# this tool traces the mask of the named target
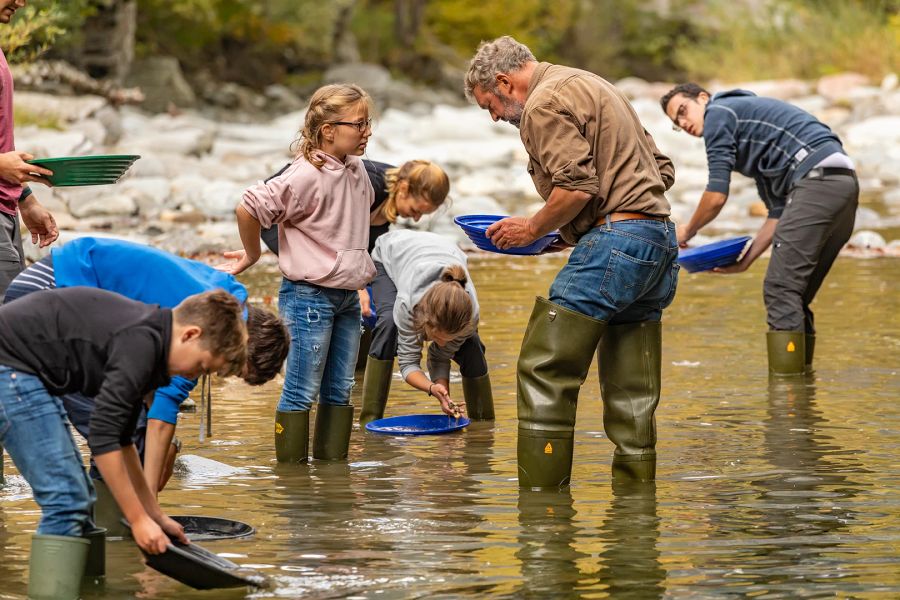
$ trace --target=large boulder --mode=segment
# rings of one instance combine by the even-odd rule
[[[168,110],[172,107],[186,108],[195,106],[197,101],[195,93],[184,77],[177,59],[173,57],[158,56],[145,58],[134,63],[130,73],[124,82],[127,87],[139,87],[143,93],[145,97],[142,107],[151,112],[163,112]]]

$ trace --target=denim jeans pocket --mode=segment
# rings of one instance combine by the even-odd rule
[[[617,249],[612,249],[610,257],[600,290],[615,307],[620,309],[629,305],[641,296],[648,283],[653,277],[657,270],[659,262],[637,258]]]
[[[679,274],[681,266],[676,260],[672,264],[666,276],[664,285],[669,288],[659,305],[659,309],[665,309],[671,304],[674,299],[676,293]]]

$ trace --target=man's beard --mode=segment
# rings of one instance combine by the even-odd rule
[[[519,128],[524,108],[524,104],[517,101],[515,99],[499,94],[498,95],[504,108],[504,115],[501,119]]]

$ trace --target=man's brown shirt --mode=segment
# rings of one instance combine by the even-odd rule
[[[568,224],[559,229],[566,242],[574,244],[602,217],[613,212],[637,212],[666,217],[672,212],[664,193],[674,182],[674,168],[671,160],[660,152],[624,95],[609,82],[590,72],[548,63],[540,63],[533,73],[520,125],[520,137],[530,157],[528,169],[539,194],[546,202],[554,187],[588,193],[593,197],[580,213]]]

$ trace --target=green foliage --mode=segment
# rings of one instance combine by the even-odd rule
[[[64,3],[51,0],[34,0],[23,8],[18,9],[9,24],[0,25],[0,45],[10,62],[30,62],[64,39],[78,28],[85,18],[93,10],[89,0],[68,0]]]
[[[679,63],[698,78],[718,78],[729,81],[795,77],[809,79],[841,71],[855,71],[877,79],[900,66],[900,17],[897,3],[874,0],[772,0],[743,7],[735,6],[733,2],[719,0],[711,6],[709,19],[700,41],[680,46],[677,56]]]
[[[248,2],[244,0],[143,0],[139,6],[137,48],[139,55],[166,54],[176,56],[189,71],[207,70],[218,76],[251,85],[270,82],[292,68],[326,64],[330,58],[331,21],[339,3],[316,0],[268,0],[264,2]]]

